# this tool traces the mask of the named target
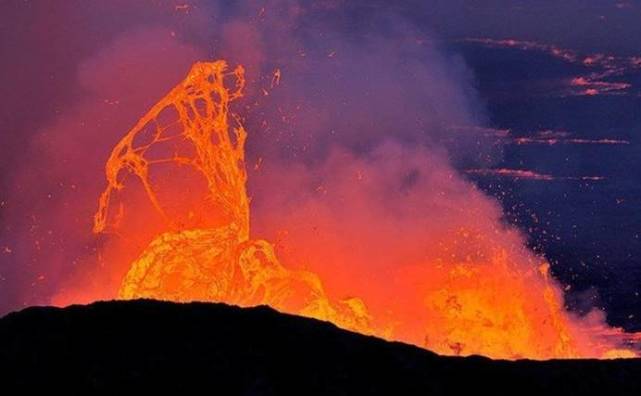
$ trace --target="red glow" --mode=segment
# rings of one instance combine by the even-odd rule
[[[119,298],[149,297],[181,301],[196,300],[220,301],[242,305],[268,304],[280,310],[327,320],[349,329],[415,344],[446,354],[479,354],[502,358],[552,358],[625,356],[634,352],[618,348],[623,332],[608,328],[608,339],[601,332],[600,321],[587,322],[572,317],[563,309],[561,290],[549,274],[549,264],[526,249],[521,234],[500,224],[500,207],[457,176],[447,162],[423,151],[409,151],[393,145],[383,146],[367,160],[342,151],[332,154],[324,166],[316,170],[276,166],[270,192],[278,203],[265,219],[267,232],[278,224],[281,232],[276,245],[251,236],[249,201],[245,189],[244,143],[246,135],[239,118],[229,111],[228,103],[241,97],[244,79],[241,67],[229,74],[224,62],[195,64],[189,75],[146,113],[115,147],[106,167],[107,187],[100,199],[94,231],[114,233],[100,253],[110,262],[130,267],[124,279],[120,280]],[[104,297],[109,287],[87,285],[72,294],[61,294],[57,300]],[[295,205],[285,203],[289,197],[280,195],[290,183],[302,190],[314,185],[314,193]],[[497,175],[553,181],[553,177],[524,170],[490,170]],[[112,278],[108,270],[94,277]],[[398,194],[389,195],[390,186],[397,186]],[[389,205],[389,199],[402,201],[402,205]],[[472,170],[468,173],[486,174],[487,170]]]

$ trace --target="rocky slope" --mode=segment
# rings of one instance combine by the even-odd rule
[[[325,322],[283,314],[266,307],[240,308],[221,304],[199,303],[182,304],[144,300],[104,302],[65,308],[36,307],[10,314],[0,320],[0,386],[5,389],[36,390],[54,394],[59,390],[69,394],[122,393],[126,392],[229,395],[281,395],[288,394],[367,395],[516,394],[565,394],[641,394],[641,360],[594,361],[588,360],[535,362],[531,361],[494,361],[479,357],[460,358],[439,356],[426,350],[345,331]]]

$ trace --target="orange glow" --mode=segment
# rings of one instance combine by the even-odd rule
[[[220,61],[212,63],[198,63],[193,66],[186,79],[153,107],[115,147],[106,165],[108,185],[100,198],[94,224],[94,232],[103,232],[108,224],[111,195],[125,187],[121,180],[125,170],[136,175],[142,184],[150,203],[166,224],[167,229],[158,235],[132,264],[122,283],[119,298],[152,298],[176,301],[222,301],[245,306],[266,304],[281,310],[330,321],[346,328],[367,332],[367,312],[360,300],[329,301],[318,278],[313,273],[286,270],[277,260],[272,245],[265,241],[249,239],[249,202],[245,187],[247,177],[244,161],[244,146],[246,134],[237,116],[229,114],[228,104],[241,96],[245,81],[243,67],[238,67],[231,73],[226,72],[226,62]],[[206,212],[196,215],[191,211],[185,216],[170,214],[162,203],[150,179],[150,167],[167,163],[189,167],[206,180]],[[165,157],[149,158],[156,145],[174,141],[190,143],[185,147],[172,146],[172,150],[183,149]],[[177,115],[178,133],[160,124],[166,111]],[[231,92],[224,84],[231,74],[236,87]],[[137,146],[136,141],[144,139],[147,133],[149,141]],[[198,218],[191,227],[184,226],[194,217]],[[230,128],[230,115],[237,126]]]
[[[149,110],[115,147],[106,165],[107,186],[100,198],[94,224],[95,233],[111,232],[126,240],[136,241],[118,259],[134,257],[118,291],[120,299],[151,298],[178,301],[204,300],[224,302],[246,306],[266,304],[283,311],[330,321],[344,328],[419,345],[443,354],[458,355],[480,354],[497,358],[556,358],[633,356],[633,352],[619,346],[621,330],[608,328],[612,342],[603,338],[603,328],[592,329],[585,323],[571,317],[564,309],[560,289],[549,274],[549,265],[543,260],[530,260],[517,248],[512,251],[495,243],[496,236],[483,227],[463,226],[453,235],[442,235],[394,276],[371,273],[349,273],[350,269],[318,272],[288,268],[280,262],[271,243],[252,238],[250,230],[250,202],[247,195],[244,145],[247,134],[239,117],[230,111],[229,104],[242,96],[245,81],[242,66],[229,73],[225,61],[195,64],[186,78]],[[337,263],[347,261],[360,247],[341,248],[341,233],[350,231],[333,228],[329,219],[326,226],[333,230],[326,238],[289,239],[311,255],[322,252],[325,257],[334,257]],[[337,299],[330,296],[323,285],[327,282],[345,285],[356,297]],[[133,175],[139,182],[138,199],[128,200],[124,197],[125,179]],[[140,214],[145,202],[153,208],[154,217],[144,217],[134,228],[125,225],[128,216]],[[364,165],[355,170],[360,182],[367,183],[368,167]],[[389,285],[400,284],[397,294],[390,296]],[[274,74],[273,85],[280,82],[280,70]],[[518,171],[517,176],[531,175],[526,171]]]

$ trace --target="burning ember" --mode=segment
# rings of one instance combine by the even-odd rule
[[[375,291],[359,298],[333,299],[325,292],[323,278],[313,272],[288,268],[280,262],[271,243],[252,238],[250,227],[250,201],[247,194],[244,145],[247,134],[239,116],[230,111],[229,105],[242,96],[245,82],[242,66],[229,73],[225,61],[195,64],[186,78],[150,109],[114,148],[106,166],[107,186],[100,198],[94,224],[95,233],[111,232],[126,240],[139,241],[128,246],[137,257],[131,264],[119,290],[120,299],[151,298],[178,301],[198,300],[224,302],[246,306],[266,304],[283,311],[329,321],[347,329],[411,343],[445,354],[458,355],[480,354],[496,358],[527,358],[628,357],[636,354],[622,346],[633,336],[603,325],[598,321],[574,318],[564,309],[562,293],[549,273],[549,265],[543,260],[517,250],[510,250],[495,242],[496,236],[481,227],[461,227],[455,235],[444,235],[394,279],[406,293],[396,298],[369,298]],[[125,226],[126,213],[137,212],[145,204],[152,207],[157,219],[148,219],[132,227]],[[303,243],[328,250],[333,248],[328,242],[310,240]],[[361,288],[368,288],[367,273],[351,281]],[[280,74],[274,74],[274,85],[279,84]],[[342,230],[334,229],[332,235],[340,234]]]

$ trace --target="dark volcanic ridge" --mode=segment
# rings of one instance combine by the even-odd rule
[[[35,307],[12,313],[0,319],[0,376],[3,389],[59,391],[75,394],[143,391],[148,394],[154,391],[187,393],[191,392],[227,395],[340,394],[364,395],[369,394],[485,394],[638,394],[641,389],[641,359],[609,360],[498,361],[480,357],[446,357],[412,346],[346,331],[326,322],[280,313],[268,307],[242,308],[223,304],[203,303],[182,304],[147,300],[99,302],[85,306],[77,305],[65,308]]]

